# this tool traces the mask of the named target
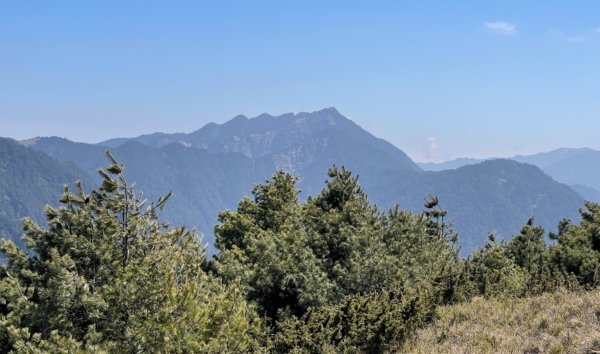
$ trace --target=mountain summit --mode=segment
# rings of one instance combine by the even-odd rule
[[[265,113],[251,119],[240,115],[222,124],[210,123],[198,130],[188,134],[177,133],[173,134],[156,133],[132,138],[119,138],[105,141],[99,144],[110,147],[117,147],[128,141],[135,141],[150,147],[159,148],[172,143],[178,143],[188,147],[205,149],[213,153],[227,153],[234,152],[243,154],[251,158],[263,158],[270,155],[277,167],[293,172],[301,173],[317,159],[326,159],[330,164],[355,160],[357,155],[371,156],[371,163],[393,170],[420,171],[421,170],[405,153],[388,142],[377,138],[331,107],[310,113],[304,112],[296,114],[290,113],[274,116]]]

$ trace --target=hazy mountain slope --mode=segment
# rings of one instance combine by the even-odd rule
[[[127,176],[136,183],[139,189],[147,192],[149,197],[154,198],[171,190],[174,194],[173,198],[163,215],[175,225],[185,225],[189,227],[196,227],[207,236],[207,241],[212,242],[212,229],[217,221],[217,214],[219,210],[234,208],[242,197],[249,194],[254,183],[264,180],[275,170],[274,166],[257,161],[238,153],[212,154],[205,150],[188,148],[178,144],[171,144],[156,150],[137,143],[129,142],[114,150],[114,154],[125,164]]]
[[[529,155],[517,155],[511,158],[513,160],[526,163],[532,164],[544,169],[548,166],[559,162],[593,150],[586,148],[560,148],[552,151],[540,153]]]
[[[594,188],[582,185],[577,184],[569,186],[575,191],[586,200],[598,203],[600,203],[600,191]]]
[[[596,189],[600,189],[600,151],[589,150],[578,154],[553,163],[544,167],[545,171],[554,178],[562,182],[569,184],[578,184],[591,187]]]
[[[516,234],[529,217],[534,217],[536,222],[549,230],[554,230],[562,218],[578,219],[577,211],[583,204],[583,199],[568,186],[556,182],[537,167],[509,160],[498,159],[462,167],[458,169],[438,172],[427,172],[417,176],[406,176],[396,181],[386,181],[372,193],[386,205],[398,202],[403,206],[415,210],[421,209],[425,198],[428,194],[437,196],[440,200],[442,207],[449,211],[448,218],[453,221],[460,232],[464,251],[469,252],[484,242],[488,232],[493,232],[505,238]]]
[[[206,235],[206,242],[212,243],[212,229],[216,223],[218,211],[234,207],[243,196],[249,194],[254,183],[264,180],[276,169],[268,160],[258,161],[237,153],[211,153],[205,150],[184,147],[180,144],[174,143],[158,148],[152,148],[139,143],[129,141],[116,148],[111,149],[114,156],[125,165],[125,175],[131,183],[135,183],[138,190],[144,192],[147,198],[153,200],[172,191],[173,196],[162,215],[174,225],[183,225],[197,228]],[[30,146],[45,152],[58,159],[66,159],[84,167],[90,173],[109,163],[104,154],[105,148],[92,145],[85,148],[86,154],[69,152],[80,148],[80,144],[52,138],[42,138]],[[60,144],[60,148],[56,148],[55,144]]]
[[[509,159],[525,163],[532,164],[540,168],[557,181],[573,186],[584,198],[595,201],[599,200],[594,191],[600,190],[600,179],[596,177],[600,175],[600,151],[593,150],[588,148],[563,148],[552,151],[530,155],[517,155]],[[463,166],[475,164],[484,160],[466,158],[460,158],[440,163],[421,163],[417,165],[427,171],[440,171],[450,169],[455,169]]]
[[[577,160],[577,156],[590,152],[594,152],[594,150],[587,148],[562,148],[554,150],[530,155],[517,155],[507,158],[512,160],[524,163],[532,164],[544,170],[550,165],[559,164],[563,161],[574,158]],[[438,163],[418,163],[418,166],[427,171],[439,171],[449,169],[455,169],[463,166],[475,164],[487,160],[496,158],[483,159],[469,158],[457,158],[455,159]]]
[[[303,142],[268,156],[275,166],[291,172],[300,177],[300,186],[306,194],[316,194],[323,188],[327,170],[334,164],[339,166],[343,165],[360,176],[362,185],[374,184],[378,180],[387,176],[396,176],[403,173],[414,174],[421,171],[406,170],[402,161],[384,147],[375,146],[370,142],[349,136],[344,131],[328,130],[317,134],[304,140]]]
[[[91,144],[74,142],[64,138],[58,137],[38,137],[21,142],[26,146],[32,147],[43,152],[52,157],[59,160],[74,162],[82,169],[98,180],[100,179],[95,171],[105,165],[107,160],[105,156],[106,147]]]
[[[179,142],[184,140],[187,134],[177,133],[172,134],[158,133],[143,135],[133,139],[129,138],[116,138],[105,141],[98,143],[98,145],[105,146],[111,148],[115,148],[125,143],[130,141],[134,141],[151,147],[161,147],[168,144],[175,143]]]
[[[430,163],[416,163],[419,167],[426,171],[440,171],[452,169],[456,169],[464,166],[478,163],[484,161],[483,159],[467,158],[459,158],[447,161],[438,163],[428,162]]]
[[[46,204],[59,205],[58,201],[62,193],[64,184],[69,184],[80,179],[86,187],[93,184],[91,177],[72,163],[57,161],[38,151],[23,146],[12,139],[0,138],[0,237],[7,237],[22,245],[20,238],[21,234],[21,218],[26,217],[31,217],[42,224],[45,219],[43,209]]]
[[[241,116],[221,125],[210,124],[191,134],[157,134],[131,139],[108,141],[106,145],[117,145],[112,152],[126,165],[126,176],[152,199],[172,189],[174,196],[164,215],[174,224],[198,227],[211,242],[212,231],[219,210],[233,208],[244,195],[249,194],[254,183],[263,181],[279,167],[300,177],[299,185],[303,197],[317,193],[323,188],[327,170],[333,164],[345,166],[360,177],[360,181],[372,200],[383,208],[397,204],[417,212],[422,210],[425,198],[430,195],[437,195],[460,231],[465,253],[484,242],[488,232],[493,231],[507,238],[515,233],[529,217],[535,216],[537,222],[553,229],[562,217],[576,217],[578,208],[583,205],[582,199],[570,188],[555,182],[536,167],[506,160],[497,160],[449,171],[423,172],[400,150],[366,132],[333,109],[327,109],[319,112],[282,115],[278,117],[264,115],[251,119]],[[58,138],[40,138],[29,141],[29,145],[56,158],[75,162],[89,173],[106,164],[103,146],[74,143]]]

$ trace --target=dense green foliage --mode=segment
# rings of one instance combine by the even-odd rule
[[[170,228],[158,221],[158,211],[165,202],[164,198],[147,206],[126,182],[122,174],[122,166],[114,161],[107,169],[99,171],[103,180],[100,188],[88,194],[80,186],[75,193],[66,188],[61,199],[63,208],[46,208],[48,227],[43,229],[30,220],[24,222],[24,241],[35,255],[27,255],[10,241],[3,241],[0,248],[9,263],[0,270],[0,352],[30,352],[83,351],[106,352],[221,352],[260,350],[261,323],[251,305],[246,302],[240,289],[234,283],[226,286],[203,270],[203,250],[197,235],[179,228]]]
[[[214,270],[227,282],[247,284],[248,299],[258,304],[260,313],[266,316],[277,334],[275,344],[275,351],[315,352],[319,348],[329,351],[350,351],[355,350],[380,351],[409,335],[413,329],[428,321],[437,305],[454,301],[461,272],[461,262],[453,245],[457,236],[443,222],[444,211],[440,210],[436,200],[429,203],[427,212],[418,215],[396,209],[382,213],[370,203],[355,177],[347,170],[334,168],[329,170],[329,180],[321,193],[302,204],[298,201],[294,180],[290,175],[280,172],[265,184],[254,187],[254,200],[243,198],[236,211],[220,213],[221,222],[216,228],[217,244],[221,251],[214,263]]]
[[[531,218],[518,234],[507,242],[496,243],[492,236],[489,243],[475,252],[465,263],[466,278],[464,287],[473,295],[498,296],[512,296],[533,295],[555,290],[559,288],[578,289],[594,289],[600,285],[600,205],[587,201],[584,209],[580,210],[582,221],[578,226],[567,220],[560,222],[558,234],[551,234],[551,238],[557,242],[550,244],[545,243],[543,227],[535,226]]]
[[[318,352],[382,352],[399,348],[415,329],[433,319],[438,306],[464,301],[477,296],[512,298],[533,295],[562,288],[578,289],[597,287],[599,265],[600,207],[589,202],[581,213],[583,221],[577,226],[566,220],[561,223],[556,243],[549,245],[544,240],[545,231],[530,220],[512,240],[496,243],[494,236],[490,236],[490,241],[466,259],[461,259],[455,246],[457,236],[451,227],[444,222],[446,211],[440,208],[437,198],[428,199],[423,213],[415,214],[395,209],[385,212],[374,207],[349,171],[333,167],[329,172],[329,178],[322,192],[303,203],[298,201],[294,178],[280,171],[264,184],[255,186],[253,199],[243,198],[236,211],[221,212],[220,222],[216,229],[217,245],[221,251],[211,266],[227,283],[245,284],[248,300],[257,304],[261,315],[266,317],[275,335],[273,350],[277,352],[313,353]]]
[[[416,295],[403,292],[393,292],[383,291],[365,295],[357,295],[347,296],[337,303],[311,309],[302,318],[292,318],[282,323],[276,336],[274,346],[274,351],[284,353],[290,352],[301,353],[329,353],[346,352],[351,353],[360,351],[375,353],[391,350],[404,341],[431,316],[431,310],[430,303]]]
[[[353,174],[344,168],[331,167],[323,190],[302,203],[294,176],[281,171],[253,189],[252,197],[243,198],[235,210],[221,212],[215,232],[219,253],[207,262],[198,236],[193,232],[171,227],[159,216],[168,196],[148,205],[127,183],[122,166],[111,157],[111,165],[100,172],[101,187],[88,193],[78,183],[75,192],[66,187],[61,199],[62,208],[46,208],[47,228],[27,219],[24,223],[24,242],[32,252],[26,253],[10,241],[3,241],[0,248],[8,262],[0,268],[0,352],[177,352],[376,353],[401,350],[416,331],[435,319],[439,308],[479,297],[510,299],[566,288],[576,290],[596,289],[600,282],[600,205],[586,203],[579,225],[564,219],[550,244],[544,241],[545,231],[530,219],[512,240],[497,242],[492,234],[488,243],[466,259],[459,256],[456,231],[446,222],[448,215],[435,196],[427,200],[420,214],[394,208],[382,211],[372,204]]]

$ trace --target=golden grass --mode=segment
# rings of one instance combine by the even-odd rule
[[[487,299],[477,298],[468,303],[439,308],[434,323],[418,332],[407,344],[401,352],[416,353],[553,353],[600,353],[600,290],[590,292],[574,293],[564,291],[521,299]]]

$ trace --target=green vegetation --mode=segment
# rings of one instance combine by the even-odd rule
[[[579,224],[562,221],[551,245],[544,243],[544,230],[529,220],[512,240],[496,242],[495,237],[465,260],[459,256],[458,238],[437,198],[429,198],[422,213],[375,208],[351,171],[332,166],[324,190],[301,203],[295,177],[280,171],[264,183],[255,186],[251,198],[243,198],[235,210],[221,212],[215,232],[219,253],[208,261],[196,233],[169,226],[159,215],[169,196],[148,204],[127,182],[120,164],[109,155],[112,164],[100,172],[101,187],[87,193],[78,182],[75,192],[65,187],[60,208],[46,207],[46,228],[26,219],[24,241],[32,252],[26,253],[10,241],[3,241],[0,248],[8,262],[0,268],[0,352],[171,352],[378,353],[408,350],[419,352],[450,339],[456,351],[496,351],[513,338],[515,348],[526,350],[579,350],[595,348],[598,343],[592,334],[573,335],[575,328],[597,329],[599,308],[597,288],[600,283],[600,206],[587,202]],[[553,340],[533,340],[525,335],[499,335],[496,326],[508,327],[516,323]],[[482,329],[471,337],[463,337],[469,320]],[[529,316],[528,306],[536,311],[528,323],[518,316]],[[570,296],[564,289],[581,292]]]
[[[10,241],[4,241],[0,246],[9,263],[0,270],[0,352],[151,352],[159,349],[164,352],[230,352],[260,349],[261,323],[252,305],[246,302],[240,289],[234,285],[223,285],[221,281],[202,270],[203,252],[196,234],[177,228],[170,228],[159,222],[157,213],[167,199],[162,199],[146,207],[132,188],[128,186],[122,174],[122,167],[114,161],[107,169],[99,171],[103,178],[102,187],[88,194],[80,187],[75,193],[66,188],[61,199],[63,208],[46,208],[48,228],[41,228],[30,220],[24,221],[25,243],[36,254],[32,257],[19,249]]]

